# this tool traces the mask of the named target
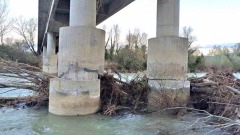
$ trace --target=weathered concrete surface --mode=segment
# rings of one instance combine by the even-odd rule
[[[157,37],[164,36],[179,36],[179,14],[180,0],[158,0],[157,3]]]
[[[72,0],[74,1],[70,2],[70,12],[73,14],[70,14],[70,26],[96,26],[96,10],[92,10],[92,9],[96,9],[96,0],[92,0],[88,2],[85,1],[87,0]],[[80,14],[82,15],[79,15]]]
[[[157,0],[157,37],[149,40],[148,52],[147,65],[147,72],[149,80],[149,84],[152,90],[148,96],[149,109],[153,110],[157,110],[162,108],[178,106],[184,106],[188,101],[190,94],[190,84],[187,80],[187,70],[188,52],[187,39],[179,37],[179,12],[180,0]]]
[[[50,81],[49,112],[59,115],[83,115],[95,113],[99,109],[100,103],[100,81],[98,78],[98,73],[102,72],[104,63],[105,45],[105,32],[102,30],[96,28],[96,0],[71,0],[70,17],[70,27],[62,27],[60,30],[59,41],[58,64],[58,78],[52,79]]]
[[[178,37],[176,36],[166,36],[162,37],[159,37],[151,39],[149,39],[148,54],[147,63],[147,67],[148,75],[149,79],[162,79],[181,80],[186,80],[187,78],[187,63],[188,59],[187,54],[188,52],[187,39]]]
[[[52,55],[56,54],[56,37],[55,33],[51,32],[48,32],[47,35],[47,55],[50,56],[48,55]]]
[[[65,79],[53,79],[52,78],[50,87],[49,104],[49,111],[54,114],[61,115],[84,115],[96,112],[99,108],[100,100],[100,82],[99,80],[91,81],[76,81]]]
[[[102,30],[100,30],[93,27],[74,26],[76,27],[70,26],[72,27],[65,27],[61,28],[60,32],[59,51],[58,56],[59,54],[58,73],[59,79],[52,79],[50,83],[49,112],[59,115],[82,115],[94,113],[99,109],[100,103],[100,82],[98,79],[98,73],[101,72],[104,62],[104,46],[105,32]]]
[[[45,55],[44,53],[43,62],[43,71],[47,73],[53,74],[57,74],[58,68],[57,69],[58,63],[58,57],[56,53],[56,37],[55,33],[51,32],[48,32],[47,37],[47,51]]]
[[[43,71],[50,74],[57,74],[58,72],[57,73],[58,69],[58,65],[57,67],[58,61],[58,55],[54,54],[56,55],[53,55],[47,56],[43,58]]]
[[[47,52],[47,47],[45,46],[43,46],[42,60],[43,65],[42,68],[42,69],[45,73],[47,70],[46,66],[48,65]]]
[[[64,27],[60,29],[59,52],[59,60],[58,75],[60,76],[65,73],[68,72],[69,74],[69,68],[70,70],[71,66],[76,70],[80,70],[85,68],[90,70],[97,71],[104,65],[104,57],[105,49],[104,51],[105,39],[105,32],[102,30],[92,27],[74,26],[76,27],[73,26],[69,27]],[[78,72],[76,72],[77,76]]]

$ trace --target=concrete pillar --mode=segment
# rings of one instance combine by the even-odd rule
[[[43,65],[43,71],[47,73],[53,74],[57,74],[57,54],[55,53],[56,47],[56,35],[52,32],[48,32],[47,35],[47,47],[46,52],[45,63]]]
[[[48,32],[47,35],[47,55],[49,56],[50,55],[54,55],[56,50],[56,37],[55,33],[51,32]]]
[[[45,46],[43,46],[43,57],[46,57],[47,55],[47,47]]]
[[[70,26],[91,26],[95,27],[96,25],[96,0],[70,0]]]
[[[164,36],[179,36],[179,10],[180,0],[158,0],[157,3],[157,29],[156,33],[157,37]]]
[[[42,60],[43,64],[42,69],[44,72],[48,71],[47,65],[48,65],[47,51],[47,47],[45,46],[43,46]]]
[[[182,106],[186,105],[188,101],[190,92],[190,83],[187,79],[187,70],[188,52],[187,39],[179,37],[179,6],[180,0],[158,0],[157,9],[157,37],[155,38],[149,39],[148,53],[147,64],[147,71],[149,80],[149,84],[152,90],[148,96],[149,105],[149,109],[155,110],[167,107]]]
[[[58,78],[51,79],[50,84],[49,107],[49,112],[59,115],[83,115],[95,113],[99,109],[100,103],[100,81],[98,78],[98,73],[102,72],[104,64],[104,55],[105,51],[104,47],[105,41],[105,31],[96,28],[96,0],[71,0],[70,9],[70,26],[60,28],[59,42],[58,65]]]

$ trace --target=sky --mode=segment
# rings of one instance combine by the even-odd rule
[[[219,45],[217,44],[233,43],[240,42],[240,0],[181,0],[180,9],[180,31],[183,26],[190,26],[194,29],[193,34],[197,37],[197,41],[193,44],[196,46],[205,46],[214,44]],[[156,35],[156,6],[157,0],[136,0],[128,6],[97,26],[99,28],[103,28],[104,24],[107,28],[107,30],[115,24],[119,24],[121,31],[121,39],[125,41],[125,36],[130,29],[132,31],[136,28],[140,29],[141,32],[146,32],[149,38],[154,38]],[[15,17],[22,16],[27,18],[32,17],[37,17],[38,11],[38,0],[9,0],[10,12],[11,16]]]

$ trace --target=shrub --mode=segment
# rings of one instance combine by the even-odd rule
[[[34,55],[30,52],[24,51],[15,46],[1,45],[0,48],[0,58],[4,59],[5,60],[16,61],[20,63],[24,63],[36,66],[39,66],[40,60],[40,58]]]
[[[132,72],[141,71],[145,70],[146,68],[146,60],[140,50],[133,50],[126,47],[126,48],[121,49],[118,54],[118,55],[115,56],[114,60],[117,64],[117,69],[124,71]]]

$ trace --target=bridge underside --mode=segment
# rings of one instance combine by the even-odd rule
[[[53,0],[52,3],[47,3],[47,0],[40,0],[39,41],[39,48],[43,48],[43,71],[52,74],[57,74],[58,77],[50,80],[49,97],[49,112],[59,115],[82,115],[94,113],[99,109],[100,103],[100,81],[98,75],[103,73],[104,67],[105,45],[105,31],[96,28],[96,25],[123,8],[134,0]],[[148,46],[147,69],[148,84],[152,89],[148,95],[148,103],[149,109],[157,110],[165,107],[182,106],[187,103],[189,96],[189,90],[190,84],[186,77],[187,69],[188,48],[187,39],[179,37],[179,14],[180,0],[157,0],[157,13],[156,38],[149,39]],[[49,12],[43,12],[43,8],[49,9]],[[48,4],[52,6],[46,8],[44,4]],[[46,45],[43,43],[46,41]]]
[[[70,3],[70,0],[39,0],[39,7],[38,28],[38,53],[41,53],[42,49],[43,49],[42,46],[46,46],[46,35],[48,31],[50,31],[58,34],[59,32],[59,28],[66,26],[69,26]],[[135,0],[97,0],[97,4],[96,9],[97,13],[96,18],[96,24],[98,24],[102,22],[134,1]]]

